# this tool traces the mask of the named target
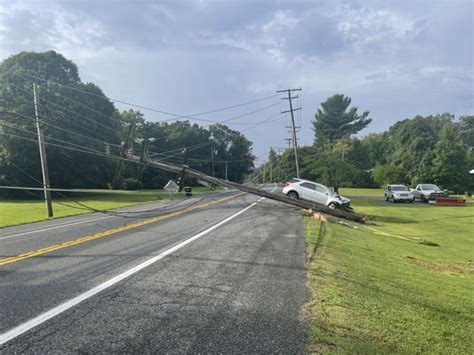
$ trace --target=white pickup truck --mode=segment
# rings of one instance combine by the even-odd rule
[[[441,197],[445,196],[445,193],[437,186],[433,184],[418,184],[415,189],[410,189],[410,190],[413,195],[414,200],[418,199],[422,201],[423,202],[427,202],[436,200],[437,197]]]

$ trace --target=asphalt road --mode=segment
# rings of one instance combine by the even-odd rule
[[[253,196],[229,192],[153,206],[149,205],[125,209],[146,212],[111,215],[95,214],[8,228],[0,229],[0,353],[226,353],[305,353],[307,339],[305,324],[301,319],[302,308],[307,298],[304,227],[299,210]]]

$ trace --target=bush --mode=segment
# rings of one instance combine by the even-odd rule
[[[142,188],[142,183],[136,179],[134,178],[126,178],[128,179],[124,179],[123,188],[126,190],[136,190]]]

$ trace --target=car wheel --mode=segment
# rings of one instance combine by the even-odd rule
[[[388,196],[386,194],[385,196],[385,201],[388,202],[389,200]]]
[[[408,200],[410,202],[408,203],[413,203],[414,201],[414,199]]]
[[[338,207],[336,203],[334,202],[330,202],[332,203],[329,203],[328,207],[331,209],[336,209]]]
[[[287,195],[289,198],[294,199],[298,199],[299,197],[298,193],[294,191],[290,191]]]

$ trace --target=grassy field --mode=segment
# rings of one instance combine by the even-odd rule
[[[148,203],[160,201],[166,201],[170,195],[162,190],[151,190],[129,191],[112,192],[108,190],[91,190],[91,192],[83,193],[74,193],[68,198],[53,198],[53,204],[54,218],[69,216],[87,213],[91,213],[92,211],[74,203],[72,199],[97,210],[103,210]],[[0,227],[2,227],[39,221],[46,219],[46,210],[44,201],[30,199],[26,200],[12,199],[5,200],[0,199]],[[197,193],[209,191],[209,189],[204,187],[193,187],[193,193]],[[182,198],[185,193],[177,193],[174,198]]]
[[[370,196],[383,197],[384,195],[384,189],[382,188],[339,188],[339,194],[343,196]]]
[[[368,229],[359,225],[357,229],[335,223],[326,223],[324,235],[319,234],[320,222],[311,217],[306,217],[308,249],[310,256],[318,242],[316,252],[309,266],[309,285],[312,296],[305,313],[311,324],[309,351],[316,353],[410,353],[463,354],[472,353],[474,326],[474,262],[474,204],[469,202],[467,207],[444,207],[418,203],[412,204],[387,204],[372,200],[352,198],[352,203],[357,211],[367,215],[369,219]],[[353,196],[365,194],[354,191]]]

